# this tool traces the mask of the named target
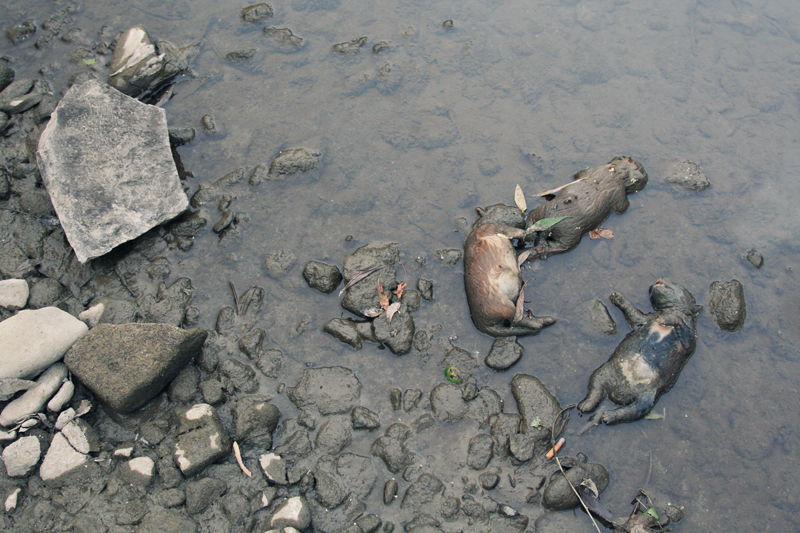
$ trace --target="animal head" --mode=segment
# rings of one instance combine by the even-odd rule
[[[627,156],[621,156],[613,159],[609,163],[609,165],[614,165],[616,175],[622,180],[625,185],[626,193],[630,194],[639,191],[644,188],[648,180],[648,176],[643,166],[638,161],[631,157]]]
[[[691,293],[681,285],[665,278],[661,278],[654,282],[649,289],[651,302],[652,306],[655,311],[660,311],[668,309],[684,313],[694,317],[698,315],[703,308],[702,306],[696,304],[695,299]]]
[[[502,204],[496,204],[483,208],[476,208],[480,218],[471,227],[476,228],[482,225],[491,223],[519,228],[525,228],[525,214],[517,207],[513,207]]]

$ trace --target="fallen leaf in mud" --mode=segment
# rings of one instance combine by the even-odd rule
[[[349,281],[339,293],[339,297],[348,289],[354,285],[367,277],[371,274],[379,270],[383,269],[386,265],[377,265],[359,272]]]
[[[561,190],[576,182],[586,179],[585,176],[584,178],[580,178],[571,182],[558,187],[535,195],[534,196],[540,197],[544,196],[553,195],[557,193]]]
[[[391,323],[392,318],[394,315],[399,309],[401,305],[401,303],[400,302],[396,302],[389,305],[386,309],[386,313],[387,323]]]
[[[249,477],[252,477],[252,473],[246,467],[243,462],[241,455],[240,449],[237,442],[235,440],[233,443],[233,449],[236,460],[243,473]]]
[[[512,323],[516,323],[523,319],[524,311],[524,290],[529,282],[526,281],[520,289],[519,295],[516,304],[516,308],[514,317]]]
[[[657,420],[664,419],[664,415],[662,414],[655,413],[651,412],[644,417],[644,419],[649,420]]]
[[[390,304],[389,297],[389,293],[384,292],[382,286],[380,279],[377,279],[377,289],[379,297],[379,303],[382,309],[387,310]]]
[[[515,203],[520,210],[524,213],[527,211],[527,206],[525,198],[521,188],[518,183],[515,190]]]
[[[403,294],[406,287],[407,287],[407,283],[406,282],[402,282],[400,283],[399,283],[395,291],[395,294],[398,299],[402,299]]]
[[[529,250],[524,250],[518,257],[518,266],[521,266],[525,261],[531,254],[532,252]]]
[[[604,238],[609,239],[613,238],[613,234],[612,230],[600,228],[589,231],[589,237],[592,239]]]
[[[541,219],[535,222],[533,226],[529,227],[525,232],[526,236],[527,235],[533,232],[546,230],[552,227],[563,220],[570,217],[564,216],[558,217],[553,217]]]

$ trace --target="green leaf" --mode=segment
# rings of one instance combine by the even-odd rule
[[[642,514],[646,514],[650,516],[656,520],[659,520],[659,517],[654,507],[652,507],[648,509]]]
[[[665,410],[663,414],[661,414],[653,412],[648,413],[644,418],[644,419],[649,420],[657,420],[664,419],[665,417]]]
[[[540,427],[542,426],[541,417],[535,417],[531,422],[531,427],[536,428]]]
[[[92,65],[96,63],[96,59],[94,58],[85,58],[81,61],[86,65]]]
[[[556,217],[546,218],[539,220],[532,226],[526,230],[526,234],[538,231],[543,231],[551,228],[558,223],[570,217],[564,216]]]

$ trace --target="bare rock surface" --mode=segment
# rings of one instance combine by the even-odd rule
[[[37,159],[42,177],[65,233],[80,263],[101,256],[117,246],[180,214],[188,207],[188,200],[182,189],[170,148],[165,110],[143,104],[96,80],[89,80],[72,87],[60,102],[39,140]]]
[[[14,311],[25,307],[29,296],[29,289],[27,281],[23,279],[9,279],[0,281],[0,307],[4,307],[9,310]]]
[[[63,478],[73,471],[83,466],[88,460],[88,456],[79,452],[72,447],[67,439],[63,434],[59,432],[54,437],[39,470],[40,478],[46,483],[57,483]]]
[[[133,324],[121,325],[101,324],[94,328],[70,349],[65,356],[65,362],[70,371],[101,399],[106,404],[119,413],[128,413],[140,407],[163,390],[192,359],[196,355],[208,335],[203,329],[184,330],[168,324]]]
[[[29,389],[20,397],[8,403],[0,413],[0,426],[9,427],[19,423],[41,410],[56,393],[67,378],[68,373],[65,365],[59,362],[47,369],[37,380],[36,385]]]
[[[36,310],[24,310],[0,323],[0,379],[7,378],[28,379],[37,375],[43,370],[60,359],[75,341],[89,330],[85,324],[68,313],[54,307],[48,307]]]

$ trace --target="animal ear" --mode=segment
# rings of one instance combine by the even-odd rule
[[[480,217],[484,216],[485,212],[485,210],[484,209],[480,207],[476,207],[476,210]]]

